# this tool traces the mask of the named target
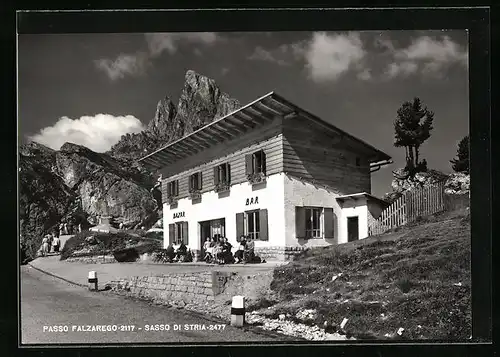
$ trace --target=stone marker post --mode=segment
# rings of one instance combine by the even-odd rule
[[[94,271],[90,271],[88,274],[88,276],[89,290],[94,291],[98,291],[98,282],[97,273]]]
[[[231,325],[233,326],[242,327],[245,323],[245,315],[244,296],[235,296],[232,298],[231,317]]]

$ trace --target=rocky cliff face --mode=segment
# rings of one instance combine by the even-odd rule
[[[137,163],[138,159],[216,119],[221,117],[238,108],[239,103],[220,90],[214,81],[193,71],[188,71],[177,108],[168,96],[158,102],[155,115],[144,131],[137,134],[127,134],[106,153],[97,153],[83,146],[70,143],[64,144],[58,152],[36,143],[20,146],[20,188],[21,228],[24,242],[37,249],[42,236],[63,220],[76,224],[83,222],[84,226],[95,222],[98,216],[111,215],[118,222],[122,222],[130,227],[144,225],[148,227],[154,224],[161,216],[161,194],[154,186],[156,178],[154,173],[149,172]]]

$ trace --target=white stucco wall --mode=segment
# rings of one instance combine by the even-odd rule
[[[342,208],[336,199],[340,195],[322,188],[317,187],[310,183],[301,181],[295,178],[285,175],[284,182],[284,187],[285,195],[284,199],[285,205],[285,238],[287,246],[321,246],[346,243],[348,239],[347,236],[347,217],[355,216],[359,216],[359,239],[367,238],[367,208],[365,200],[358,200],[356,207]],[[328,207],[333,208],[334,215],[336,215],[336,221],[334,225],[334,238],[330,239],[318,238],[305,240],[296,238],[295,206]],[[324,227],[323,221],[321,226]],[[342,206],[346,207],[346,203]]]
[[[231,186],[229,193],[217,193],[213,191],[202,194],[201,202],[193,204],[189,198],[180,199],[176,208],[171,209],[169,205],[163,203],[164,235],[164,247],[168,247],[169,223],[188,221],[188,248],[193,249],[201,249],[199,222],[204,221],[225,218],[225,224],[226,236],[232,245],[236,247],[236,214],[247,210],[268,209],[268,241],[255,241],[255,247],[278,246],[283,246],[285,242],[284,229],[285,224],[284,205],[284,173],[267,176],[266,184],[252,186],[247,182]],[[258,204],[246,206],[246,199],[258,197]],[[173,215],[178,212],[184,212],[184,217],[174,219]]]
[[[348,242],[347,219],[349,217],[358,217],[359,239],[362,239],[368,237],[368,211],[367,202],[366,198],[357,198],[355,205],[353,201],[347,201],[342,204],[342,220],[343,224],[339,226],[340,231],[339,238],[340,236],[339,244]]]

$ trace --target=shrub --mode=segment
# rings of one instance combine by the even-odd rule
[[[408,293],[412,288],[413,287],[413,283],[411,281],[407,276],[396,281],[396,285],[399,289],[400,291],[404,293]]]
[[[174,249],[161,249],[156,251],[154,257],[153,256],[153,261],[160,263],[168,263],[172,262],[172,258],[174,253],[173,250]]]
[[[87,231],[83,231],[70,238],[65,244],[62,250],[60,259],[64,260],[73,255],[77,251],[86,248],[91,248],[88,253],[84,254],[90,256],[106,254],[119,250],[125,249],[131,246],[140,244],[144,241],[142,238],[128,234],[124,232],[110,233],[104,233]],[[98,242],[97,247],[96,245],[92,245],[85,240],[90,236],[94,236]]]
[[[113,251],[113,255],[115,259],[119,262],[134,262],[139,258],[139,254],[135,248],[128,248],[124,249]]]

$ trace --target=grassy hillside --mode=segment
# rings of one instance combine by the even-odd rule
[[[339,325],[345,317],[349,320],[342,331],[357,338],[449,339],[460,340],[467,339],[471,336],[470,259],[470,221],[467,211],[461,211],[423,219],[398,231],[342,245],[313,249],[306,252],[288,265],[275,270],[271,289],[277,301],[263,301],[261,305],[266,314],[276,317],[283,313],[291,320],[298,320],[296,313],[306,309],[314,310],[308,322],[323,327],[326,320],[333,330],[340,330]],[[401,336],[395,333],[400,328],[405,328]]]

